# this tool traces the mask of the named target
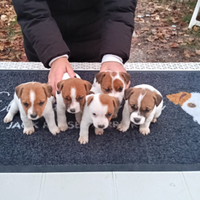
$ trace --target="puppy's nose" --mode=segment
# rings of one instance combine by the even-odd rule
[[[70,109],[70,112],[74,113],[75,111],[74,107],[73,109]]]
[[[35,114],[31,114],[31,116],[30,114],[31,118],[36,118],[38,116]]]
[[[139,118],[134,118],[134,121],[137,123],[139,123],[141,119]]]
[[[98,128],[102,129],[106,126],[103,125],[98,125]]]

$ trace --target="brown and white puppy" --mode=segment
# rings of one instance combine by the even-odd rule
[[[11,105],[9,111],[4,119],[4,122],[7,123],[13,120],[14,115],[15,115],[19,110],[21,119],[23,122],[24,128],[23,133],[30,134],[32,134],[34,131],[32,120],[36,120],[43,116],[45,116],[44,117],[46,121],[50,132],[54,135],[55,135],[60,132],[59,128],[56,126],[55,121],[55,117],[52,105],[52,97],[51,99],[52,88],[50,85],[37,82],[32,82],[28,83],[25,83],[18,86],[15,89],[14,99],[12,100]]]
[[[130,124],[130,122],[132,122],[137,125],[140,125],[139,130],[143,135],[146,135],[150,133],[150,131],[149,127],[151,122],[156,122],[158,117],[160,116],[162,111],[163,105],[163,99],[161,93],[153,87],[149,85],[145,84],[142,84],[125,90],[125,94],[124,96],[126,101],[124,106],[122,120],[120,124],[118,125],[117,129],[123,132],[124,132],[129,128]]]
[[[58,89],[58,91],[56,95],[57,103],[57,116],[58,126],[62,132],[68,129],[66,114],[65,115],[66,110],[70,113],[75,114],[76,118],[76,120],[80,123],[85,102],[85,96],[88,95],[92,86],[90,82],[83,80],[79,78],[68,78],[68,79],[60,81],[57,85]]]
[[[124,96],[125,86],[129,83],[130,79],[130,74],[122,72],[119,72],[107,71],[105,72],[100,72],[97,74],[96,74],[92,87],[91,92],[94,92],[94,94],[103,93],[103,94],[107,94],[111,96],[113,96],[119,99],[120,105],[122,101]],[[116,118],[119,108],[116,108],[113,118]]]
[[[88,143],[89,137],[88,139],[89,135],[88,130],[90,125],[93,124],[95,128],[95,134],[98,135],[102,135],[103,133],[103,129],[107,128],[112,117],[114,113],[115,108],[119,106],[119,100],[106,94],[92,94],[86,96],[86,102],[84,108],[83,114],[80,126],[80,130],[79,137],[78,141],[82,144],[84,144]]]

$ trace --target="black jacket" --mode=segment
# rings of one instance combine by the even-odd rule
[[[17,15],[18,22],[21,26],[23,35],[31,45],[42,63],[47,67],[50,60],[58,56],[65,54],[71,55],[70,49],[72,44],[90,43],[97,40],[101,40],[101,48],[99,52],[100,58],[106,54],[112,54],[120,56],[123,60],[124,64],[128,60],[130,51],[131,40],[134,27],[134,16],[137,0],[13,0],[13,4]],[[95,42],[93,46],[95,47]]]

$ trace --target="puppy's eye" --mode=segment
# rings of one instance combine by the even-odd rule
[[[28,107],[30,105],[27,103],[23,103],[25,107]]]
[[[107,116],[108,119],[112,114],[113,113],[109,113],[105,116]]]
[[[121,87],[117,90],[120,92],[124,89]]]
[[[80,96],[78,99],[79,101],[83,99],[83,96]]]
[[[130,107],[134,110],[136,110],[136,106],[134,105],[133,105]]]
[[[96,116],[96,113],[93,113],[93,116]]]
[[[110,89],[108,88],[104,90],[107,92],[110,92]]]
[[[39,104],[41,107],[44,103],[45,102],[40,102]]]

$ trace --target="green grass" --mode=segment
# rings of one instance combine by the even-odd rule
[[[189,24],[190,20],[191,20],[192,14],[187,14],[185,15],[184,15],[182,20],[184,21],[182,22],[185,22]]]
[[[189,2],[187,3],[190,9],[194,9],[196,5],[196,1],[192,1],[194,2]]]

